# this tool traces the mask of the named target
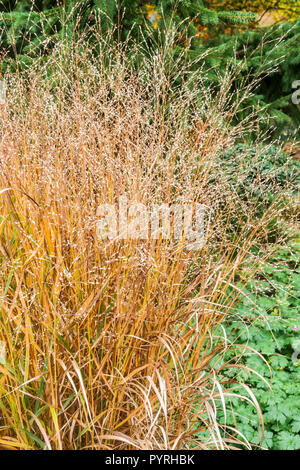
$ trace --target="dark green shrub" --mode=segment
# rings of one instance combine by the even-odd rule
[[[271,204],[281,191],[288,190],[295,192],[300,181],[299,171],[300,167],[299,162],[293,160],[292,157],[282,151],[281,148],[275,145],[265,146],[250,147],[244,144],[239,144],[223,154],[221,157],[221,168],[223,172],[229,180],[231,188],[240,196],[246,200],[254,198],[256,202],[260,204],[262,209],[267,207]]]

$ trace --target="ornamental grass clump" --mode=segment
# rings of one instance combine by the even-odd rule
[[[255,118],[234,125],[236,104],[231,106],[227,83],[218,94],[203,86],[201,73],[186,73],[183,56],[172,57],[172,33],[170,39],[147,55],[141,46],[110,44],[99,37],[98,55],[80,39],[73,44],[58,43],[48,58],[36,62],[24,72],[6,74],[7,91],[6,102],[0,107],[0,290],[0,338],[2,349],[0,368],[0,447],[5,449],[224,449],[251,446],[240,431],[218,422],[218,411],[235,392],[236,383],[222,372],[235,366],[233,358],[227,363],[221,359],[230,346],[221,323],[238,300],[240,292],[233,289],[235,275],[249,251],[264,235],[264,226],[277,215],[275,201],[259,219],[254,218],[223,178],[220,185],[216,156],[230,148],[255,126]],[[129,203],[180,205],[199,203],[209,209],[202,246],[191,250],[185,238],[102,238],[97,235],[98,220],[97,211],[101,204],[118,205],[119,197],[126,197]],[[261,418],[259,404],[245,383],[243,399],[250,400]],[[263,422],[257,429],[257,445],[263,440]]]

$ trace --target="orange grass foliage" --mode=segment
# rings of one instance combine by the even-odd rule
[[[228,239],[231,213],[245,214],[249,209],[214,177],[216,155],[240,137],[246,124],[233,126],[234,108],[228,105],[227,84],[216,97],[201,87],[201,76],[192,88],[187,77],[180,89],[172,88],[172,81],[180,74],[179,63],[166,61],[167,48],[159,49],[136,70],[128,64],[128,49],[115,46],[109,47],[99,39],[101,53],[96,59],[81,42],[67,48],[59,44],[45,64],[32,66],[25,74],[7,74],[7,102],[0,109],[0,262],[1,266],[0,339],[6,347],[6,358],[0,365],[0,447],[14,449],[211,449],[234,448],[241,442],[250,447],[242,435],[218,421],[218,410],[235,391],[236,384],[223,373],[234,364],[221,362],[228,344],[221,323],[237,300],[239,293],[228,296],[227,289],[252,245],[261,232],[269,214],[258,224],[252,224],[251,214]],[[125,193],[130,201],[150,202],[201,202],[209,205],[214,211],[213,222],[201,251],[186,251],[184,241],[147,240],[99,241],[96,236],[96,213],[99,203],[114,202]],[[256,399],[245,384],[245,393],[260,413]]]

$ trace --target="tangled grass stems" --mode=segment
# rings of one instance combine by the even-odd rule
[[[1,107],[0,184],[1,341],[5,344],[6,356],[0,366],[0,444],[3,449],[225,449],[251,446],[238,430],[218,423],[218,407],[225,408],[225,400],[235,393],[235,383],[223,374],[224,368],[234,366],[217,361],[229,347],[221,323],[239,297],[228,295],[228,289],[251,247],[263,236],[266,224],[279,214],[275,202],[258,221],[218,175],[217,155],[243,137],[255,122],[252,115],[246,123],[234,125],[233,108],[226,106],[226,83],[218,96],[203,86],[201,76],[184,74],[181,58],[165,61],[173,49],[172,42],[141,61],[138,68],[132,66],[135,54],[139,59],[140,48],[126,50],[127,46],[110,46],[99,37],[100,56],[96,57],[81,42],[67,48],[59,44],[44,63],[35,64],[23,74],[7,74],[7,103]],[[184,241],[116,239],[109,243],[97,239],[97,207],[103,203],[116,203],[120,195],[144,203],[203,203],[211,208],[213,216],[202,250],[187,250]],[[240,397],[253,402],[261,421],[258,443],[263,439],[263,424],[259,406],[250,389],[244,384],[245,395]],[[179,75],[182,84],[174,86]]]

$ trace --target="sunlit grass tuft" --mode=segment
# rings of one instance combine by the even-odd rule
[[[234,126],[235,106],[225,79],[223,89],[216,95],[202,85],[201,72],[185,76],[181,59],[168,61],[172,48],[172,39],[136,68],[132,65],[141,51],[106,45],[99,37],[100,56],[96,58],[80,41],[67,49],[59,44],[45,64],[32,66],[25,74],[7,74],[7,103],[1,107],[0,186],[1,340],[5,344],[6,358],[0,365],[0,447],[19,449],[224,449],[237,447],[241,442],[250,447],[241,433],[218,423],[218,410],[235,391],[235,384],[229,382],[223,369],[235,365],[221,363],[228,344],[221,322],[238,300],[239,292],[228,294],[228,289],[251,247],[264,233],[265,225],[277,214],[275,205],[259,220],[218,175],[217,156],[243,136],[255,122],[250,120]],[[121,195],[148,205],[152,203],[203,203],[210,208],[212,215],[204,246],[200,251],[188,251],[184,241],[146,240],[118,240],[108,243],[97,238],[97,207],[102,203],[116,203]],[[255,398],[245,384],[245,394],[261,414]],[[263,438],[260,425],[258,443]],[[174,86],[179,77],[182,85]]]

